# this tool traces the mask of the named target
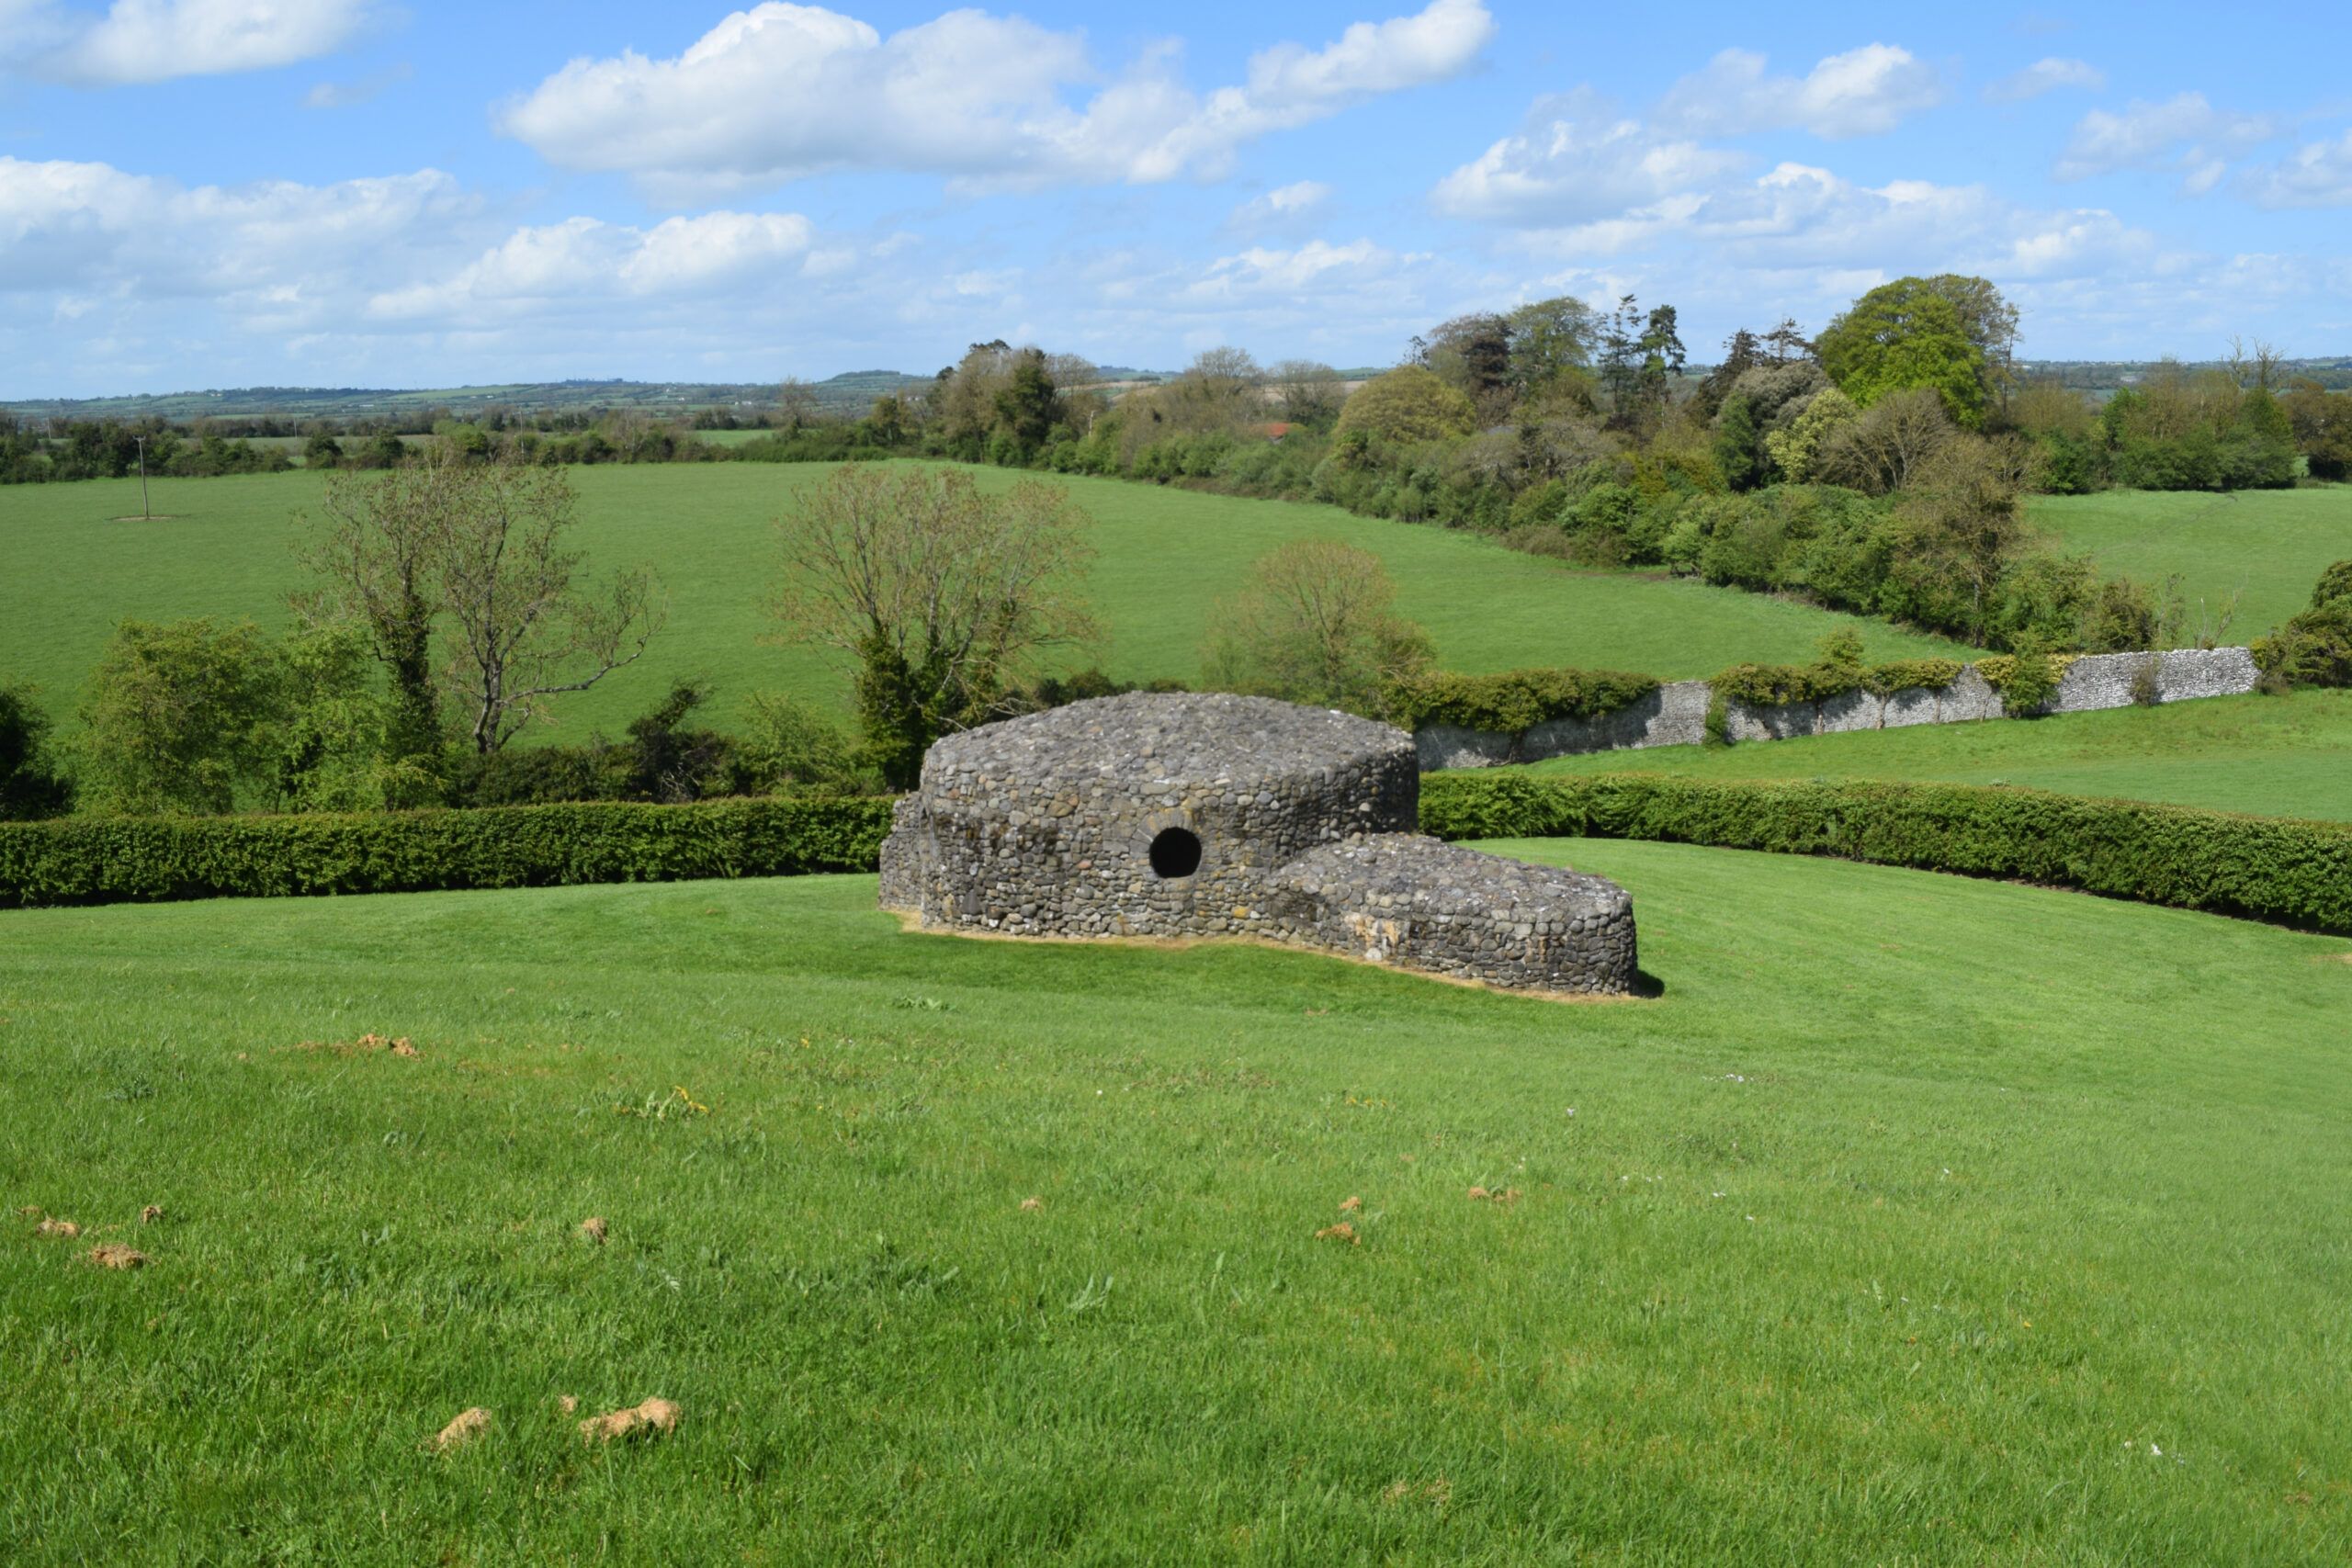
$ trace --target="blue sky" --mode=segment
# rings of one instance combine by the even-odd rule
[[[916,5],[375,4],[373,0],[0,0],[0,398],[264,384],[408,386],[584,377],[750,380],[883,367],[926,371],[997,335],[1118,363],[1171,367],[1216,344],[1351,365],[1393,361],[1411,333],[1455,312],[1560,293],[1675,302],[1697,358],[1738,325],[1819,324],[1859,290],[1907,272],[1983,272],[2022,306],[2029,356],[2214,356],[2234,333],[2308,355],[2352,353],[2352,97],[2339,69],[2352,28],[2339,10],[2117,6],[1907,12],[1881,6],[1578,7],[1467,0],[949,11]]]

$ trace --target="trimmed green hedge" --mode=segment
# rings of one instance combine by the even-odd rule
[[[1391,721],[1414,731],[1434,722],[1515,735],[1548,720],[1571,717],[1588,722],[1630,706],[1660,688],[1657,678],[1632,672],[1541,667],[1478,676],[1440,672],[1401,680],[1392,684],[1386,698]]]
[[[1864,690],[1884,697],[1907,690],[1948,687],[1967,668],[1956,660],[1925,658],[1869,666],[1825,661],[1804,665],[1740,664],[1720,672],[1708,682],[1717,700],[1736,700],[1751,706],[1779,706],[1795,703],[1820,702]]]
[[[239,896],[348,894],[774,875],[874,870],[893,805],[887,797],[785,797],[670,806],[600,803],[368,814],[174,818],[85,818],[0,826],[0,905],[92,904]]]
[[[2244,916],[2297,927],[2352,934],[2352,826],[2245,816],[2155,804],[2078,797],[2018,788],[1887,783],[1699,783],[1639,773],[1554,778],[1457,773],[1429,775],[1421,784],[1422,829],[1447,839],[1579,836],[1662,840],[1779,852],[1816,854],[1964,874],[2021,880],[2177,908]]]

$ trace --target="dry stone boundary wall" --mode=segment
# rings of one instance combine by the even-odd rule
[[[1421,771],[1476,768],[1606,750],[1702,743],[1712,691],[1704,682],[1670,682],[1628,708],[1590,722],[1566,718],[1541,723],[1516,736],[1432,723],[1415,733]],[[1860,691],[1820,701],[1762,707],[1736,701],[1726,704],[1725,727],[1731,740],[1741,742],[2005,717],[2003,699],[1973,664],[1948,686],[1902,691],[1886,696]],[[2142,675],[2154,661],[2156,700],[2162,704],[2252,692],[2259,676],[2249,649],[2241,648],[2088,656],[2073,660],[2042,713],[2062,714],[2133,706]]]

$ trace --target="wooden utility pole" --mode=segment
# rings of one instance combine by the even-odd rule
[[[144,465],[144,444],[147,437],[143,434],[133,436],[139,451],[139,463],[142,494],[142,520],[152,520],[152,509],[148,497],[147,473]]]

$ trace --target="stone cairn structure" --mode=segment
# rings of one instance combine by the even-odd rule
[[[1252,937],[1513,989],[1630,995],[1637,983],[1635,930],[1629,895],[1603,878],[1489,856],[1416,833],[1419,764],[1411,736],[1346,714],[1228,694],[1136,694],[1075,704],[945,737],[926,753],[919,790],[900,799],[881,857],[881,904],[932,927],[1040,937]]]

